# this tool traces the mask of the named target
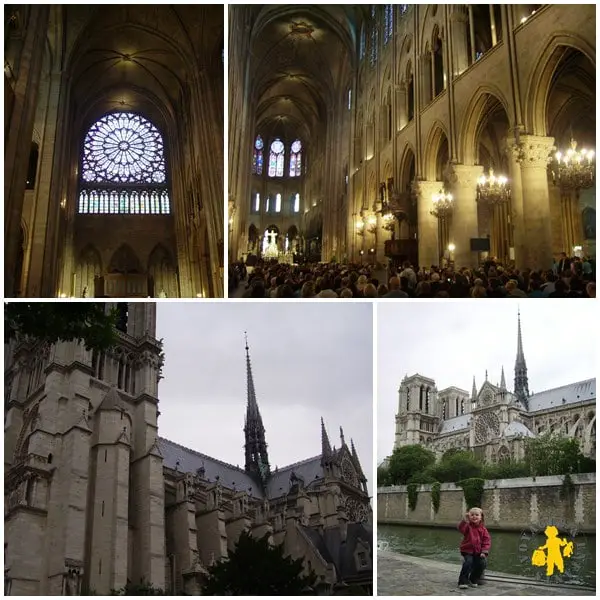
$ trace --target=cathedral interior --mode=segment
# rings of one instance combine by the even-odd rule
[[[5,5],[4,109],[5,133],[5,297],[223,297],[223,60],[224,26],[222,5]]]
[[[518,268],[549,269],[556,255],[595,257],[595,5],[406,5],[231,5],[229,15],[229,261],[246,260],[249,255],[286,262],[411,262],[415,265],[453,265],[473,268],[489,257]]]

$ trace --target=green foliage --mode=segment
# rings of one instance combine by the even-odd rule
[[[110,595],[115,596],[130,595],[134,596],[157,595],[171,595],[158,588],[155,587],[150,583],[143,581],[139,584],[135,584],[128,582],[125,587],[116,590],[112,590]]]
[[[482,505],[482,501],[484,489],[485,480],[480,478],[469,478],[458,482],[458,486],[462,487],[467,506],[469,509],[476,506],[479,507]]]
[[[383,466],[377,467],[377,486],[380,487],[392,485],[390,478],[389,470]]]
[[[430,469],[426,469],[424,472],[415,474],[411,477],[407,483],[425,484],[429,484],[433,483],[437,480],[431,473]]]
[[[567,473],[564,477],[562,483],[560,493],[559,493],[561,500],[566,501],[571,501],[574,497],[575,490],[575,486],[570,474]]]
[[[433,482],[431,489],[431,499],[435,514],[439,511],[441,497],[441,484],[438,482]]]
[[[242,532],[234,551],[229,553],[229,557],[208,568],[208,576],[202,591],[203,595],[267,596],[280,595],[304,595],[307,591],[311,591],[316,581],[316,576],[312,570],[308,576],[304,576],[302,559],[294,560],[283,555],[283,546],[270,546],[267,536],[259,540],[253,538],[246,532]]]
[[[516,461],[512,459],[504,460],[496,464],[486,464],[483,469],[482,477],[487,480],[516,478],[529,476],[529,471],[527,465],[522,461]]]
[[[478,477],[482,476],[483,465],[473,453],[465,450],[453,450],[455,451],[445,453],[439,463],[430,471],[435,480],[442,482],[454,482],[469,478]]]
[[[390,483],[395,485],[408,483],[411,477],[416,474],[421,473],[429,466],[435,464],[435,454],[429,450],[420,445],[408,445],[395,450],[390,459],[389,464],[389,479]]]
[[[418,484],[416,483],[409,483],[407,486],[408,498],[408,502],[410,510],[414,511],[415,510],[418,498],[418,490],[417,492]]]
[[[582,467],[589,468],[590,463],[580,452],[578,439],[554,434],[549,432],[534,438],[527,438],[525,446],[525,457],[524,461],[530,476],[560,475],[583,472]]]
[[[38,302],[34,303],[5,303],[4,339],[6,343],[17,336],[27,336],[43,342],[51,343],[75,340],[82,341],[88,349],[105,350],[113,346],[116,339],[114,327],[116,320],[116,311],[105,315],[103,303],[83,303],[69,302],[51,303]]]

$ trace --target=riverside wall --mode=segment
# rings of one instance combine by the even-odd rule
[[[561,493],[563,476],[532,477],[486,481],[482,502],[486,526],[491,529],[522,531],[527,528],[554,524],[576,529],[583,533],[595,533],[596,474],[579,474],[571,476],[574,486],[574,492],[569,499],[563,499]],[[441,487],[439,512],[435,513],[431,500],[431,485],[419,485],[418,498],[415,510],[410,510],[406,485],[377,488],[377,523],[449,527],[454,527],[468,509],[462,488],[450,483],[443,483]]]

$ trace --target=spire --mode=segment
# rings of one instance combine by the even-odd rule
[[[321,418],[321,430],[322,452],[322,459],[324,459],[331,456],[332,451],[328,436],[324,423],[322,416]]]
[[[245,331],[245,341],[247,376],[247,407],[244,430],[245,436],[245,470],[258,482],[263,485],[265,484],[270,475],[270,469],[265,438],[265,432],[260,412],[258,407],[252,373],[247,336]]]
[[[345,445],[345,441],[344,434],[342,426],[340,426],[340,433],[341,447],[343,447]]]
[[[351,439],[351,448],[352,456],[357,459],[358,459],[358,457],[353,441],[352,437]]]
[[[477,389],[475,380],[475,376],[473,376],[472,395],[472,401],[475,402],[477,397]]]
[[[485,375],[485,382],[489,381],[488,380],[488,371],[486,368]]]
[[[528,397],[529,399],[529,393],[527,372],[527,368],[523,350],[520,316],[520,309],[518,312],[518,329],[517,352],[515,364],[514,392],[519,402],[520,402],[527,411],[529,407]]]
[[[501,378],[500,387],[502,390],[506,390],[506,386],[505,375],[503,366],[502,365]]]

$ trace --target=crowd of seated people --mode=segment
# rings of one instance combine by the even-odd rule
[[[504,266],[492,259],[488,260],[477,269],[446,267],[416,268],[407,260],[401,266],[378,269],[373,265],[325,263],[299,265],[279,264],[275,261],[257,261],[251,272],[240,262],[230,266],[229,294],[233,294],[239,286],[243,286],[242,298],[478,298],[523,298],[527,297],[576,298],[595,298],[595,262],[591,260],[561,256],[551,270],[543,271]]]

